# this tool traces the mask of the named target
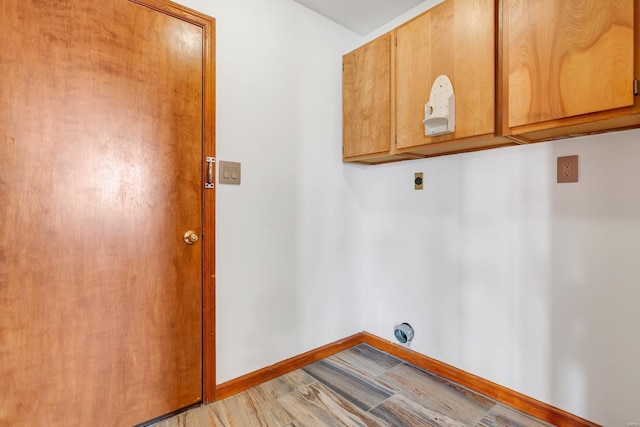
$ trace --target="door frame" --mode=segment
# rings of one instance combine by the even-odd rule
[[[206,157],[215,157],[215,18],[206,15],[168,0],[129,0],[129,1],[179,19],[202,28],[203,32],[203,104],[202,108],[203,126],[202,132],[203,138],[203,149],[201,162],[202,170],[201,190],[203,211],[202,260],[203,264],[202,273],[202,363],[203,370],[202,377],[203,403],[213,402],[216,398],[216,363],[215,352],[216,348],[215,331],[215,188],[205,189],[204,184],[208,179],[208,169],[209,165],[206,161]]]

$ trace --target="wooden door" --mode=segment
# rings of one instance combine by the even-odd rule
[[[155,0],[147,6],[122,0],[76,1],[3,0],[0,6],[0,222],[0,426],[134,425],[203,400],[203,303],[211,309],[210,297],[203,302],[203,276],[212,277],[212,265],[203,265],[203,252],[211,260],[213,228],[208,228],[207,240],[185,245],[182,235],[189,229],[202,236],[214,213],[203,218],[203,199],[210,206],[212,195],[202,195],[203,151],[212,149],[211,123],[211,78],[205,68],[209,61],[207,28],[190,22],[190,12]]]
[[[448,0],[398,28],[396,32],[397,39],[396,56],[396,146],[399,150],[431,143],[487,135],[492,136],[494,132],[495,79],[494,50],[494,0]],[[452,83],[455,95],[456,115],[455,133],[432,137],[425,136],[423,121],[425,104],[429,101],[432,86],[438,75],[447,75]]]
[[[504,44],[505,92],[507,114],[505,114],[506,128],[512,128],[591,113],[633,106],[634,54],[634,0],[558,0],[538,1],[506,0],[503,7],[504,17],[503,40]]]
[[[343,157],[347,159],[362,156],[389,153],[391,145],[391,34],[386,34],[343,56]]]

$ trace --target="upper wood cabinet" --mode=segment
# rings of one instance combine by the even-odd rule
[[[497,146],[515,144],[512,140],[495,136],[495,0],[445,0],[445,1],[392,31],[343,56],[343,160],[370,164],[425,157]],[[438,136],[425,136],[424,120],[425,105],[429,100],[433,83],[440,74],[448,76],[455,92],[456,116],[455,132]]]
[[[391,136],[391,60],[392,36],[388,33],[343,56],[343,159],[357,159],[373,157],[384,157],[389,156]]]
[[[343,92],[344,160],[371,164],[555,139],[640,126],[640,97],[637,92],[640,69],[640,0],[445,0],[440,4],[364,46],[344,56]],[[423,121],[433,82],[440,75],[449,76],[455,95],[455,132],[434,136],[425,136]]]
[[[501,133],[505,135],[521,136],[524,142],[555,138],[577,133],[589,133],[638,124],[638,106],[634,91],[634,81],[637,77],[637,32],[633,22],[638,18],[637,2],[633,0],[547,0],[543,1],[523,0],[502,0],[503,22],[499,48],[502,54],[500,74],[501,85]]]
[[[439,151],[452,151],[494,144],[495,112],[495,15],[494,0],[447,0],[396,29],[395,81],[396,95],[396,147],[398,151],[427,154]],[[449,76],[455,95],[455,132],[434,137],[426,136],[424,127],[425,105],[429,100],[433,83],[439,75]],[[475,141],[462,141],[473,137]]]

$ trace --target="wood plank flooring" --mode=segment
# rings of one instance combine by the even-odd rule
[[[277,427],[362,426],[425,426],[540,427],[551,425],[534,418],[364,344],[362,344],[215,403],[201,406],[155,424],[154,427],[251,427],[256,426]]]

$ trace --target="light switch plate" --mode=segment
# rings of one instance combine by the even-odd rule
[[[237,162],[219,161],[219,177],[218,184],[231,184],[240,185],[241,181],[241,163]]]

